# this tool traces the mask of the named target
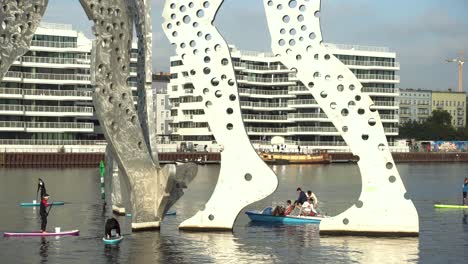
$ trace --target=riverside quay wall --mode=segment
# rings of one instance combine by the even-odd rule
[[[51,168],[55,167],[59,168],[88,167],[98,167],[101,160],[105,160],[105,153],[99,153],[30,153],[24,152],[18,153],[8,152],[0,153],[0,167],[7,168]],[[413,152],[407,153],[392,153],[394,159],[396,163],[423,162],[468,162],[468,153],[451,153],[429,152],[427,153]],[[220,153],[206,152],[170,152],[166,153],[159,153],[159,158],[162,163],[187,162],[194,162],[200,164],[212,164],[219,163],[221,158]],[[351,153],[329,153],[332,163],[339,163],[356,162],[358,158]]]

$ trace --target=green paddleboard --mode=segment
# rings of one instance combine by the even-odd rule
[[[468,206],[458,205],[449,205],[439,204],[435,204],[434,206],[435,208],[439,208],[456,209],[468,209]]]

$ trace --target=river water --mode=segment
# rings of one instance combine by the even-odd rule
[[[53,207],[48,219],[49,230],[58,225],[64,230],[80,229],[80,237],[19,238],[0,238],[0,263],[136,263],[341,263],[465,263],[468,259],[468,210],[442,210],[433,208],[434,203],[460,203],[462,180],[468,173],[468,164],[399,164],[399,169],[406,186],[414,201],[420,216],[420,238],[410,238],[319,237],[317,225],[296,226],[252,224],[242,212],[236,221],[234,232],[218,233],[203,233],[183,232],[176,229],[179,223],[193,214],[208,200],[216,182],[219,165],[199,166],[199,172],[184,196],[172,209],[177,211],[177,216],[166,216],[160,231],[130,234],[130,218],[118,216],[125,238],[119,246],[104,246],[101,240],[105,218],[100,198],[98,169],[0,169],[0,232],[37,230],[39,226],[38,209],[19,207],[19,203],[35,200],[37,177],[43,178],[52,200],[65,200],[67,205]],[[275,194],[245,209],[258,209],[296,197],[297,186],[313,190],[318,196],[323,210],[330,215],[338,214],[353,204],[358,198],[361,183],[357,166],[348,164],[329,165],[273,166],[280,183]]]

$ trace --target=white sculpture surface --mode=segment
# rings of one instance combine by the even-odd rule
[[[361,91],[362,86],[354,74],[323,45],[319,16],[321,0],[294,0],[290,1],[270,0],[264,0],[264,4],[270,32],[272,39],[272,50],[279,58],[282,63],[297,73],[297,77],[309,90],[320,106],[339,131],[353,153],[359,159],[358,163],[362,179],[362,188],[359,200],[356,204],[344,212],[334,217],[323,219],[320,225],[320,233],[325,234],[380,234],[407,235],[412,236],[418,234],[419,230],[418,214],[411,200],[405,198],[406,190],[391,155],[378,112],[372,108],[373,102],[369,96]]]
[[[260,158],[252,146],[246,133],[241,115],[237,85],[228,45],[219,33],[213,23],[216,13],[223,1],[219,0],[202,1],[180,0],[167,0],[163,15],[165,21],[163,28],[168,38],[176,47],[177,53],[181,58],[190,75],[190,79],[195,88],[193,96],[202,96],[210,128],[219,144],[223,145],[224,149],[221,155],[221,168],[217,184],[211,197],[204,207],[191,218],[181,223],[180,229],[190,229],[231,230],[238,214],[246,206],[264,198],[275,190],[278,182],[275,174]]]

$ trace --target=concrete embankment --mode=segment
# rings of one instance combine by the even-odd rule
[[[104,153],[17,153],[5,152],[0,154],[0,167],[9,168],[41,168],[60,167],[64,168],[71,167],[98,167],[100,161],[104,159]],[[421,162],[468,162],[468,153],[392,153],[393,157],[396,163]],[[160,153],[159,156],[161,163],[172,163],[178,161],[195,162],[201,164],[215,164],[220,162],[221,157],[220,153],[194,152],[180,152],[178,153]],[[355,162],[357,158],[350,153],[329,153],[332,163],[349,162]]]

